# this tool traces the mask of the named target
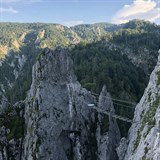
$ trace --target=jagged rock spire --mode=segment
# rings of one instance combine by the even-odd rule
[[[67,82],[76,81],[76,78],[73,71],[73,65],[72,61],[68,55],[68,51],[66,49],[58,48],[55,49],[54,52],[50,49],[49,48],[45,48],[43,52],[40,54],[39,59],[33,69],[36,71],[33,71],[33,79],[46,80],[52,80],[53,83],[61,83]]]
[[[106,111],[108,111],[112,113],[114,112],[114,109],[112,99],[109,93],[109,91],[108,93],[105,85],[104,85],[100,94],[99,99],[98,107],[103,110]]]
[[[109,131],[105,127],[105,123],[108,118],[97,112],[94,108],[89,106],[88,104],[94,104],[97,106],[96,98],[92,96],[90,92],[83,88],[77,80],[73,70],[73,64],[66,49],[57,49],[53,51],[47,48],[40,56],[33,68],[33,76],[32,85],[26,100],[26,108],[25,112],[26,126],[26,134],[23,146],[24,146],[24,150],[23,159],[52,159],[57,160],[61,159],[66,160],[73,159],[80,160],[85,159],[89,160],[98,159],[103,160],[102,158],[105,156],[107,160],[114,154],[115,148],[118,140],[114,138],[115,133],[119,139],[118,127],[115,120],[110,120]],[[104,87],[99,100],[99,107],[105,106],[107,110],[112,107],[111,101],[108,103],[107,99],[102,97],[109,95]],[[105,155],[99,156],[100,146],[106,148]],[[98,141],[102,139],[106,141],[101,145]],[[104,125],[100,133],[98,131],[103,123]],[[111,105],[110,108],[106,105]]]

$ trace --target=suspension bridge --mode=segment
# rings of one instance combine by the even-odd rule
[[[119,99],[115,99],[108,96],[104,96],[105,99],[112,102],[114,106],[115,105],[120,105],[118,106],[128,108],[134,110],[136,105],[134,102],[131,102]],[[109,111],[104,110],[106,111],[103,110],[103,109],[93,106],[92,108],[96,110],[98,113],[102,113],[112,117],[120,120],[125,122],[132,123],[133,123],[133,119],[119,115]],[[95,96],[97,98],[99,98],[99,94],[91,92],[91,94]]]
[[[91,107],[94,109],[99,113],[102,113],[117,119],[130,123],[133,123],[133,120],[129,118],[125,117],[112,113],[108,111],[105,111],[97,107]]]
[[[100,108],[95,106],[94,104],[92,107],[92,108],[96,110],[98,113],[102,113],[112,117],[119,120],[129,123],[133,124],[133,123],[139,124],[143,123],[140,121],[135,121],[131,118],[126,117],[115,113],[110,111],[104,110]],[[113,105],[118,105],[122,107],[128,108],[134,110],[136,106],[136,103],[129,101],[127,101],[119,99],[112,98],[109,96],[104,96],[105,99],[108,99],[108,101],[112,102]],[[99,98],[99,94],[93,93],[91,91],[91,94],[97,97],[98,98]],[[147,124],[146,125],[154,127],[152,126],[154,125],[149,125]]]

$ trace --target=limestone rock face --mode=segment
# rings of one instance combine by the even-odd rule
[[[129,132],[129,143],[126,155],[125,156],[125,160],[133,160],[148,159],[159,160],[160,158],[160,56],[157,64],[155,68],[150,77],[150,80],[142,98],[139,103],[136,107],[134,118],[134,122]]]
[[[68,55],[68,52],[64,49],[57,49],[53,51],[45,49],[34,66],[32,74],[32,84],[26,100],[25,118],[26,124],[26,133],[23,148],[23,159],[29,160],[36,159],[44,160],[48,159],[53,160],[98,160],[96,159],[105,160],[117,160],[116,148],[119,142],[120,136],[119,130],[115,119],[111,118],[95,109],[95,107],[114,111],[112,101],[107,101],[103,96],[109,96],[104,86],[98,103],[95,97],[88,91],[81,87],[74,74],[73,69],[72,62]]]
[[[124,160],[124,158],[128,145],[128,141],[124,136],[120,141],[119,145],[116,149],[118,157],[118,160]]]
[[[115,119],[111,116],[115,112],[114,109],[110,94],[107,91],[105,85],[102,89],[102,90],[99,97],[98,108],[99,109],[102,111],[106,111],[111,113],[111,114],[110,116],[106,115],[102,112],[98,114],[97,133],[98,151],[98,159],[101,160],[114,160],[118,159],[116,149],[117,145],[118,146],[120,139],[120,133],[119,128]]]

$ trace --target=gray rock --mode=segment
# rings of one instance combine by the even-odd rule
[[[150,159],[157,160],[159,160],[160,158],[160,139],[159,135],[160,121],[160,56],[157,64],[150,77],[150,80],[148,85],[144,93],[144,94],[139,103],[136,107],[134,115],[134,122],[130,128],[128,138],[129,136],[129,143],[127,151],[125,156],[125,160]]]
[[[23,159],[28,160],[36,159],[45,160],[71,160],[69,159],[78,160],[93,160],[106,158],[106,160],[113,159],[117,159],[116,152],[116,148],[120,139],[120,135],[116,120],[103,114],[98,112],[95,108],[90,106],[89,104],[94,104],[102,109],[114,111],[111,100],[108,102],[103,96],[109,95],[104,87],[99,99],[99,103],[96,102],[96,98],[92,96],[90,92],[83,88],[81,86],[74,75],[72,62],[68,55],[68,52],[64,49],[57,49],[54,51],[47,49],[42,54],[36,64],[34,65],[32,75],[33,79],[30,91],[26,100],[25,118],[26,124],[26,134],[23,146],[24,146]],[[105,105],[105,108],[101,107]],[[105,124],[106,121],[109,124]],[[104,154],[100,153],[104,151]]]
[[[120,133],[119,128],[115,119],[111,116],[115,112],[110,94],[107,92],[106,87],[107,86],[104,86],[101,93],[100,92],[98,107],[99,108],[103,111],[107,111],[111,113],[112,114],[109,116],[104,114],[103,112],[99,113],[98,117],[99,119],[97,127],[97,133],[98,151],[98,158],[101,160],[114,160],[118,159],[116,149],[117,145],[118,146],[120,139]],[[107,124],[108,122],[108,126]]]
[[[118,160],[123,160],[128,146],[128,141],[124,136],[120,141],[119,145],[116,149],[118,156]]]

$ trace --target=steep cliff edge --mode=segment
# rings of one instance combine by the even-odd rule
[[[116,148],[120,140],[120,134],[118,126],[115,119],[97,111],[95,107],[114,112],[112,101],[107,98],[109,95],[104,87],[99,98],[99,103],[96,99],[90,92],[83,88],[81,86],[73,72],[72,62],[68,55],[68,52],[64,49],[57,49],[54,51],[47,49],[40,55],[39,59],[33,68],[32,77],[32,84],[26,100],[25,116],[26,126],[26,132],[23,151],[23,159],[36,159],[73,160],[81,160],[85,159],[92,160],[102,159],[111,160],[117,160]]]
[[[157,64],[150,77],[150,80],[142,98],[139,103],[136,107],[134,118],[134,122],[129,132],[129,143],[127,152],[125,158],[125,160],[141,160],[139,159],[146,160],[151,159],[155,160],[159,160],[160,156],[160,56],[159,56]]]

